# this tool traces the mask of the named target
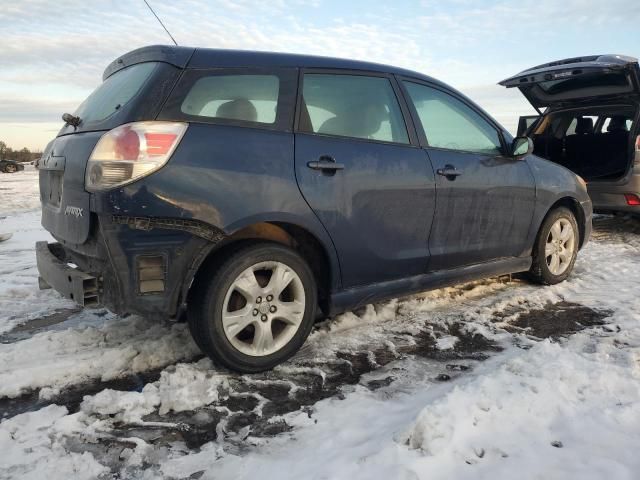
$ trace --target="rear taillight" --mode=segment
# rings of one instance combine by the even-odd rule
[[[148,122],[138,122],[122,125],[104,134],[95,147],[88,161],[85,179],[85,186],[88,191],[93,191],[109,189],[129,183],[156,171],[166,164],[187,129],[187,123],[150,121]]]
[[[628,206],[640,206],[640,198],[638,195],[634,194],[624,194]]]

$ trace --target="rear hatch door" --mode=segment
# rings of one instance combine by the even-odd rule
[[[85,173],[87,162],[96,144],[105,132],[125,123],[155,119],[194,49],[182,49],[181,61],[167,61],[159,47],[147,47],[147,54],[142,56],[138,50],[122,57],[108,67],[102,84],[79,106],[74,115],[81,119],[78,126],[65,125],[54,140],[48,145],[38,165],[42,208],[42,225],[59,241],[69,244],[83,244],[88,238],[91,230],[90,195],[85,189]]]
[[[528,69],[498,83],[508,88],[517,87],[536,109],[576,102],[589,101],[593,99],[604,97],[612,97],[640,93],[640,71],[637,58],[619,55],[601,55],[566,59],[548,63]]]
[[[90,226],[90,210],[89,206],[90,196],[84,189],[84,175],[86,161],[103,132],[90,132],[59,137],[48,145],[38,165],[42,211],[42,225],[57,239],[66,243],[77,244],[84,243],[88,237]]]

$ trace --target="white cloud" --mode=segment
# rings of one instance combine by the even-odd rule
[[[468,0],[371,5],[363,12],[346,3],[343,8],[329,7],[321,0],[278,0],[271,2],[244,0],[187,1],[175,2],[151,0],[151,4],[180,44],[209,47],[285,51],[354,58],[390,64],[425,72],[464,90],[471,86],[489,85],[519,70],[557,57],[555,41],[559,50],[570,39],[564,32],[580,30],[585,40],[585,53],[593,53],[608,39],[593,34],[589,29],[638,29],[633,19],[640,18],[640,3],[626,0],[568,0],[561,2],[546,0],[497,1],[483,8]],[[0,119],[20,121],[52,118],[54,108],[76,104],[101,81],[102,70],[117,56],[143,45],[171,42],[141,0],[133,2],[66,0],[24,0],[8,3],[0,9],[3,42],[0,51],[0,96],[14,101],[0,109]],[[498,94],[491,94],[483,105],[490,111],[521,107],[521,101],[506,104]],[[620,46],[620,53],[630,53],[626,44]],[[25,109],[15,108],[19,101],[25,101]]]

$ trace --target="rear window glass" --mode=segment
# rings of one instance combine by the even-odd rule
[[[566,131],[564,135],[573,135],[577,133],[576,129],[578,125],[578,118],[586,119],[586,121],[583,121],[583,129],[585,130],[578,133],[588,133],[589,128],[592,134],[595,125],[597,124],[598,118],[597,116],[581,116],[579,117],[573,118]]]
[[[627,131],[627,132],[631,130],[632,120],[629,118],[611,117],[605,118],[605,120],[601,128],[601,132],[622,131]]]
[[[92,123],[104,120],[119,110],[135,97],[152,74],[158,64],[157,62],[146,62],[127,67],[117,72],[105,80],[78,108],[74,114],[79,117],[83,123]]]
[[[182,113],[192,116],[206,117],[227,120],[243,121],[255,123],[274,124],[276,120],[280,81],[277,75],[214,75],[200,78],[193,85],[182,102],[180,109]]]

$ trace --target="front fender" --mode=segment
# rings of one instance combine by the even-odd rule
[[[587,243],[591,230],[592,207],[590,198],[585,187],[580,181],[576,174],[564,167],[531,154],[526,160],[535,179],[536,189],[536,204],[529,234],[530,245],[533,246],[538,231],[547,214],[555,204],[565,199],[571,199],[581,210],[583,218],[577,218],[581,232],[583,232],[582,245]]]

